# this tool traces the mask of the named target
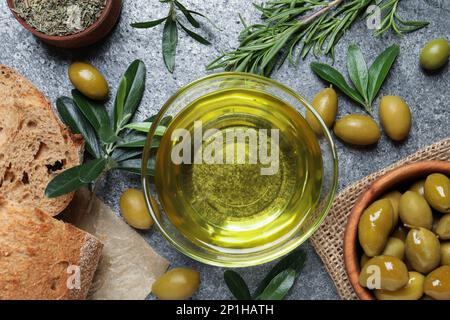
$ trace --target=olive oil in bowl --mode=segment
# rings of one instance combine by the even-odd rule
[[[301,228],[304,221],[314,210],[319,200],[323,179],[322,153],[315,134],[299,112],[279,98],[255,88],[225,88],[206,95],[189,104],[173,119],[162,139],[156,156],[155,173],[155,185],[161,205],[170,220],[186,239],[198,246],[226,253],[258,252],[286,241]],[[182,143],[189,146],[181,150]],[[181,157],[192,161],[179,161]],[[245,135],[243,139],[238,138],[240,133]],[[178,135],[179,130],[188,134]],[[174,154],[179,156],[174,162]]]

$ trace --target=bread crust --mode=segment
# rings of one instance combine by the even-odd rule
[[[73,226],[60,221],[37,209],[29,209],[12,207],[7,202],[0,202],[0,300],[20,300],[31,299],[48,300],[85,299],[91,284],[101,253],[103,245],[93,236]]]
[[[5,116],[0,117],[0,195],[15,206],[29,208],[38,208],[54,217],[65,209],[73,198],[73,192],[54,199],[47,199],[44,194],[48,182],[56,175],[62,171],[80,164],[82,157],[84,142],[81,136],[70,132],[55,114],[50,103],[40,91],[29,81],[7,66],[0,65],[0,113]]]

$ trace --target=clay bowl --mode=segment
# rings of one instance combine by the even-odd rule
[[[18,20],[21,25],[35,36],[44,42],[57,47],[64,48],[77,48],[89,46],[103,39],[112,29],[119,18],[122,6],[122,0],[113,0],[107,1],[106,5],[99,19],[91,26],[81,32],[72,35],[62,36],[50,36],[38,31],[29,25],[26,21],[21,18],[12,10],[14,7],[14,0],[7,0],[8,5],[16,19]]]
[[[374,300],[375,298],[371,292],[359,284],[358,280],[360,272],[360,261],[361,251],[358,241],[358,224],[363,211],[372,203],[384,194],[396,188],[404,189],[407,185],[432,173],[443,173],[450,177],[450,162],[436,161],[426,161],[400,167],[389,172],[378,179],[360,196],[351,212],[348,220],[344,237],[344,260],[347,274],[352,285],[358,297],[363,300]]]

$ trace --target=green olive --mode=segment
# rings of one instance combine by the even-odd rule
[[[405,250],[405,245],[403,241],[399,239],[394,237],[390,237],[387,242],[384,250],[382,254],[382,255],[389,256],[393,256],[398,258],[401,260],[405,259],[404,258]]]
[[[436,228],[436,233],[442,241],[443,240],[450,240],[450,214],[447,214],[440,218]]]
[[[399,216],[403,223],[410,226],[421,227],[431,230],[433,223],[433,216],[432,211],[424,197],[420,196],[418,193],[410,191],[405,192],[400,199],[399,208]]]
[[[163,275],[155,281],[152,287],[152,292],[158,299],[163,300],[184,300],[190,298],[198,289],[200,282],[200,276],[198,272],[194,270],[185,268],[176,268],[169,271]]]
[[[375,290],[375,295],[378,300],[419,300],[423,295],[423,286],[425,278],[422,274],[415,272],[409,272],[409,278],[408,282],[406,286],[396,291],[379,290]]]
[[[424,292],[429,296],[437,300],[450,300],[450,266],[441,266],[426,276],[424,284]]]
[[[425,182],[424,189],[424,194],[426,199],[432,208],[442,213],[450,213],[450,179],[446,176],[440,173],[436,173],[428,176]]]
[[[423,68],[427,70],[432,71],[437,70],[443,67],[447,62],[450,55],[450,45],[446,40],[442,38],[438,38],[430,41],[425,45],[421,52],[420,57],[420,63]]]
[[[150,214],[146,205],[144,195],[142,191],[135,189],[127,189],[122,195],[119,202],[120,207],[123,217],[128,224],[137,229],[146,230],[150,228],[153,224]]]
[[[441,249],[441,265],[443,266],[445,265],[450,266],[450,242],[442,242],[440,247]]]
[[[379,255],[384,249],[393,225],[393,209],[391,203],[388,199],[382,199],[375,202],[364,211],[359,221],[358,230],[359,242],[365,253],[368,257],[373,257]]]
[[[70,81],[71,81],[75,88],[79,90],[85,96],[94,100],[104,100],[107,98],[109,90],[108,85],[104,77],[99,70],[90,64],[81,62],[75,62],[70,65],[68,72]]]
[[[328,128],[331,128],[335,122],[338,108],[338,98],[336,93],[334,89],[330,87],[323,90],[316,95],[312,103],[312,105],[321,117]],[[313,113],[308,110],[306,114],[306,119],[317,135],[323,135],[322,128]]]
[[[414,269],[414,270],[425,274],[436,268],[440,263],[440,243],[435,234],[428,230],[423,228],[413,228],[408,234],[405,244],[405,249],[406,257],[408,261]]]
[[[359,278],[359,282],[361,286],[371,289],[381,289],[391,291],[395,291],[401,289],[408,283],[409,279],[408,271],[405,264],[399,258],[388,256],[378,256],[371,259],[364,265]]]
[[[424,189],[425,179],[421,180],[419,180],[409,187],[408,191],[413,191],[418,193],[422,196],[424,196]]]
[[[404,242],[406,239],[408,231],[406,230],[404,226],[400,225],[394,230],[395,231],[391,234],[391,238],[392,237],[399,239]]]
[[[386,133],[392,140],[397,141],[401,141],[405,139],[408,135],[410,131],[412,121],[411,112],[409,107],[400,97],[396,96],[384,96],[381,100],[379,110],[379,114],[381,123]]]
[[[363,254],[360,259],[360,267],[363,268],[364,266],[370,259],[366,254]]]
[[[334,127],[334,131],[336,135],[342,140],[347,143],[355,145],[371,145],[377,143],[381,137],[381,133],[377,123],[370,117],[368,116],[352,114],[353,115],[348,115],[337,121]]]
[[[394,220],[394,228],[397,226],[399,218],[399,209],[398,211],[399,206],[399,202],[402,194],[398,191],[391,191],[383,196],[382,199],[389,199],[391,202],[393,208]]]

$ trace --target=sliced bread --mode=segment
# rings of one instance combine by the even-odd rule
[[[0,300],[19,299],[19,300],[38,299],[52,300],[57,299],[85,299],[92,282],[93,276],[98,264],[102,248],[102,244],[93,236],[69,224],[64,223],[37,209],[28,209],[12,207],[3,200],[0,200]]]
[[[65,209],[73,197],[73,193],[53,199],[46,198],[44,192],[48,183],[57,173],[79,164],[81,160],[81,152],[83,148],[82,136],[70,134],[54,113],[50,104],[39,90],[29,81],[8,67],[0,65],[0,195],[9,202],[18,207],[37,208],[53,216],[58,214]]]

